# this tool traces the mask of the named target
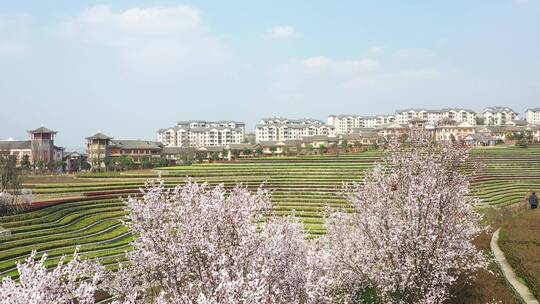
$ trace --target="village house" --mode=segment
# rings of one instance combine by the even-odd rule
[[[382,142],[387,142],[393,139],[396,139],[401,137],[405,135],[409,132],[409,127],[406,125],[400,124],[396,122],[393,123],[387,124],[386,124],[376,128],[378,135]]]
[[[465,140],[467,136],[474,134],[476,130],[475,126],[466,122],[456,123],[458,122],[449,119],[441,120],[434,128],[435,133],[434,135],[436,141],[454,141],[461,142]]]
[[[248,143],[242,143],[238,144],[230,144],[224,147],[227,152],[227,157],[228,159],[232,159],[236,157],[253,157],[254,153],[255,153],[258,146]]]
[[[346,144],[348,147],[366,145],[368,146],[377,144],[378,140],[378,136],[377,132],[373,130],[372,132],[353,133],[343,134],[339,135],[339,140],[338,145],[343,146]]]
[[[302,140],[302,147],[309,147],[317,149],[317,148],[324,147],[329,148],[327,147],[335,146],[338,142],[339,141],[338,137],[334,136],[320,135],[315,135],[311,136],[306,136],[302,137],[301,142]]]
[[[493,146],[497,143],[497,138],[487,133],[476,133],[472,134],[468,134],[464,139],[464,141],[467,145],[472,146]]]
[[[286,141],[262,141],[257,144],[261,147],[261,148],[264,155],[279,155],[284,154],[287,150],[288,145],[284,142]]]

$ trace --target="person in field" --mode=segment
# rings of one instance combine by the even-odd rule
[[[534,191],[529,197],[529,204],[531,205],[531,209],[536,209],[538,205],[538,199]]]

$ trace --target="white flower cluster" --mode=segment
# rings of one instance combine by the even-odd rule
[[[255,194],[240,186],[228,190],[222,185],[215,187],[190,182],[186,185],[167,190],[163,184],[148,186],[141,198],[130,198],[127,203],[128,219],[125,223],[136,237],[133,251],[127,253],[128,260],[118,271],[102,274],[98,267],[75,258],[71,263],[61,265],[51,272],[45,271],[44,258],[35,263],[35,252],[24,264],[19,264],[20,284],[6,278],[0,287],[0,297],[9,301],[0,303],[72,303],[74,298],[80,303],[92,303],[92,294],[99,287],[113,296],[114,303],[158,303],[162,304],[185,303],[209,304],[236,303],[359,303],[365,294],[371,294],[383,303],[440,303],[449,297],[448,288],[461,276],[474,273],[478,269],[487,267],[486,259],[470,241],[482,231],[480,217],[472,208],[474,201],[467,196],[468,180],[457,170],[467,158],[468,152],[460,147],[435,145],[420,139],[412,139],[408,146],[395,146],[382,163],[366,174],[365,182],[345,187],[344,192],[355,212],[347,213],[329,213],[327,219],[327,235],[308,242],[300,223],[293,217],[279,217],[273,214],[269,193],[261,188]],[[81,276],[92,279],[77,284]],[[88,270],[96,271],[93,276]]]
[[[19,281],[16,282],[10,278],[4,278],[0,286],[0,304],[41,304],[46,303],[69,304],[73,303],[86,304],[94,303],[94,295],[102,273],[101,267],[89,261],[82,261],[76,250],[71,262],[65,263],[65,257],[62,257],[57,267],[50,271],[48,271],[45,265],[47,254],[43,254],[41,258],[37,260],[37,255],[35,251],[26,259],[25,263],[18,263]],[[87,279],[82,282],[81,279]]]

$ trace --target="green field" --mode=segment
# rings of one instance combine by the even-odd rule
[[[487,148],[480,148],[472,150],[472,161],[476,163],[479,167],[475,173],[476,180],[471,183],[471,192],[482,199],[485,204],[495,206],[504,206],[509,205],[523,201],[528,192],[533,191],[540,192],[540,146],[532,146],[528,148],[507,147]]]
[[[169,167],[153,171],[98,174],[83,174],[75,182],[55,183],[45,182],[27,183],[25,187],[31,187],[39,200],[62,197],[83,197],[98,193],[103,194],[118,191],[130,190],[135,193],[150,178],[157,178],[160,174],[167,186],[173,186],[185,183],[187,176],[198,182],[207,182],[213,185],[222,183],[227,187],[232,187],[239,183],[253,190],[257,189],[260,185],[272,191],[272,200],[276,214],[288,215],[294,210],[310,234],[314,236],[324,232],[322,212],[327,206],[338,209],[348,209],[347,203],[339,194],[343,182],[362,181],[364,170],[370,168],[383,154],[379,151],[371,151],[359,154],[344,154],[335,156],[262,158],[241,160],[233,163],[201,164],[190,166]],[[92,258],[102,258],[105,263],[113,266],[122,258],[125,251],[130,249],[129,244],[131,237],[119,221],[124,217],[122,200],[108,198],[91,201],[66,203],[23,214],[0,218],[0,225],[11,231],[11,237],[0,242],[0,276],[16,275],[15,261],[29,255],[33,248],[40,253],[47,251],[52,258],[48,262],[52,267],[61,255],[72,253],[77,245],[81,245],[82,255]]]
[[[62,197],[82,197],[119,191],[137,191],[150,178],[162,177],[167,187],[185,183],[188,176],[197,181],[213,184],[224,183],[227,188],[240,183],[254,190],[262,184],[272,191],[272,200],[277,214],[289,215],[294,210],[310,234],[314,236],[324,233],[322,213],[326,206],[347,210],[348,206],[344,198],[339,195],[343,182],[361,181],[365,170],[371,168],[382,156],[382,151],[369,151],[365,153],[317,156],[257,158],[228,163],[204,164],[163,168],[155,171],[137,171],[125,173],[85,174],[70,182],[52,183],[44,179],[38,182],[29,182],[25,187],[31,187],[39,200]],[[0,218],[0,225],[12,231],[10,237],[0,241],[0,277],[16,275],[15,262],[29,255],[33,248],[40,253],[47,251],[51,258],[48,262],[52,267],[61,255],[72,253],[77,245],[81,245],[83,256],[102,259],[103,263],[113,267],[123,259],[124,252],[130,248],[131,237],[120,221],[124,216],[122,199],[101,198],[90,201],[71,202],[17,215]],[[471,183],[472,193],[483,199],[483,204],[501,206],[518,202],[532,189],[540,190],[540,147],[524,148],[496,148],[474,149],[472,163],[480,162],[484,165],[476,172],[478,180]]]

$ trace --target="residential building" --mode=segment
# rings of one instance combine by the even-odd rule
[[[540,108],[530,108],[526,110],[526,120],[529,124],[536,125],[540,125]]]
[[[6,140],[0,141],[0,154],[8,155],[12,155],[16,157],[17,163],[19,166],[25,155],[28,155],[29,162],[34,165],[42,162],[46,164],[50,164],[57,161],[61,161],[63,158],[64,148],[60,147],[54,145],[54,140],[57,132],[42,126],[42,127],[32,130],[27,131],[30,138],[29,140]]]
[[[507,142],[508,139],[507,136],[509,133],[515,133],[524,132],[526,129],[526,127],[521,126],[501,125],[503,126],[495,125],[491,125],[485,126],[486,125],[479,127],[476,129],[476,133],[482,133],[489,134],[494,137],[498,140],[502,141]]]
[[[323,147],[327,148],[328,147],[337,145],[339,138],[335,136],[319,135],[313,135],[311,136],[305,136],[301,139],[303,148],[304,147],[309,147],[317,149],[318,148]]]
[[[489,107],[485,108],[482,112],[482,116],[485,125],[498,125],[498,126],[507,124],[508,121],[514,120],[518,120],[518,113],[508,107],[501,107],[497,106],[495,107]]]
[[[438,110],[420,109],[410,109],[396,110],[395,121],[400,124],[409,124],[410,119],[421,119],[426,120],[428,124],[435,125],[439,121],[446,118],[451,119],[459,123],[466,122],[472,125],[476,125],[476,120],[477,114],[473,111],[468,109],[456,108],[447,108]]]
[[[122,140],[114,139],[102,133],[97,133],[87,138],[87,147],[88,161],[94,169],[99,168],[104,168],[109,160],[124,156],[130,157],[136,165],[141,163],[144,158],[148,159],[161,157],[163,146],[160,142],[140,140]]]
[[[394,123],[390,123],[383,125],[379,126],[376,130],[378,134],[378,137],[383,141],[390,141],[390,140],[402,137],[410,131],[410,129],[408,125],[400,124],[396,122],[392,122]]]
[[[334,126],[326,124],[320,120],[312,119],[297,119],[275,118],[266,118],[260,120],[256,126],[256,142],[259,143],[265,141],[278,141],[300,139],[305,136],[324,135],[332,136],[335,134],[335,130]]]
[[[372,145],[376,144],[378,140],[378,134],[374,129],[372,132],[352,133],[343,134],[339,135],[339,145],[341,146],[346,145],[350,147],[352,146],[367,145]]]
[[[229,144],[244,143],[245,124],[241,122],[229,121],[183,121],[178,122],[176,126],[158,130],[158,141],[165,146],[170,147],[208,147],[225,146]]]
[[[443,120],[435,126],[434,131],[435,140],[437,141],[446,142],[450,141],[463,142],[470,135],[474,135],[476,130],[475,126],[467,122],[458,123],[454,121],[450,120]]]
[[[339,115],[330,115],[327,120],[328,125],[334,126],[335,130],[335,134],[342,134],[353,133],[355,128],[375,128],[381,125],[393,122],[396,118],[392,115],[365,116],[357,115],[350,115],[343,114]]]

